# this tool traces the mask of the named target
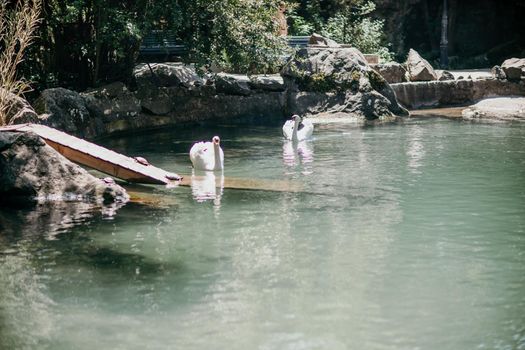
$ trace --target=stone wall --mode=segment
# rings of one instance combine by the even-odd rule
[[[111,133],[207,121],[264,123],[281,122],[293,114],[304,114],[333,113],[346,114],[359,122],[384,121],[409,113],[397,103],[393,90],[383,77],[370,68],[362,54],[354,48],[318,48],[306,48],[290,59],[280,75],[257,75],[251,76],[220,73],[201,76],[190,66],[177,63],[146,64],[137,66],[134,73],[135,83],[131,88],[119,82],[81,93],[61,88],[45,90],[33,105],[38,115],[38,122],[83,138],[90,139]],[[13,119],[10,123],[36,122],[32,119],[21,116]]]
[[[392,84],[390,85],[396,94],[398,101],[407,108],[412,109],[427,107],[431,107],[461,105],[468,104],[485,98],[499,96],[525,96],[525,82],[511,82],[503,80],[491,79],[481,79],[477,80],[465,79],[460,80],[417,82],[411,82]]]

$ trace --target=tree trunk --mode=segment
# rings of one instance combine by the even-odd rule
[[[456,35],[457,13],[457,7],[458,5],[457,0],[449,0],[450,4],[448,10],[449,15],[448,18],[448,50],[450,54],[454,54],[457,52],[456,43]]]
[[[448,23],[447,4],[447,0],[443,0],[443,8],[441,25],[441,29],[440,52],[440,64],[443,69],[448,68]]]

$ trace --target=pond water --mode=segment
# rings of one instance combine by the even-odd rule
[[[292,181],[302,186],[302,191],[290,192],[220,189],[221,178],[204,177],[198,186],[167,189],[161,186],[134,186],[143,201],[118,208],[93,208],[86,205],[45,205],[33,210],[2,210],[0,220],[0,349],[525,349],[525,126],[474,124],[443,119],[418,119],[399,124],[365,128],[346,125],[317,125],[314,139],[294,147],[281,139],[279,126],[231,125],[164,130],[103,140],[104,145],[131,155],[141,155],[154,164],[171,171],[192,174],[187,153],[193,141],[220,135],[225,155],[225,177]]]

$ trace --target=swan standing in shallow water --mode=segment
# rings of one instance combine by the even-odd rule
[[[214,136],[211,142],[199,142],[194,144],[190,150],[190,159],[193,165],[194,169],[199,170],[210,171],[223,170],[224,156],[223,150],[220,146],[220,139],[218,136]]]
[[[284,137],[288,140],[291,140],[295,142],[304,140],[308,138],[312,135],[314,127],[310,120],[305,120],[297,115],[293,115],[290,120],[286,121],[282,128]]]

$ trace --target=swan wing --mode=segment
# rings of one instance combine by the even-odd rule
[[[312,122],[308,120],[303,120],[302,122],[303,126],[302,128],[298,130],[298,139],[300,140],[304,140],[310,138],[312,135],[314,130],[314,126]]]
[[[190,159],[195,169],[204,170],[209,170],[209,168],[213,169],[214,162],[213,155],[213,146],[211,142],[199,142],[194,144],[190,150]]]
[[[283,134],[283,135],[286,139],[291,140],[292,138],[294,123],[294,121],[293,120],[289,120],[287,121],[286,121],[282,128]]]

